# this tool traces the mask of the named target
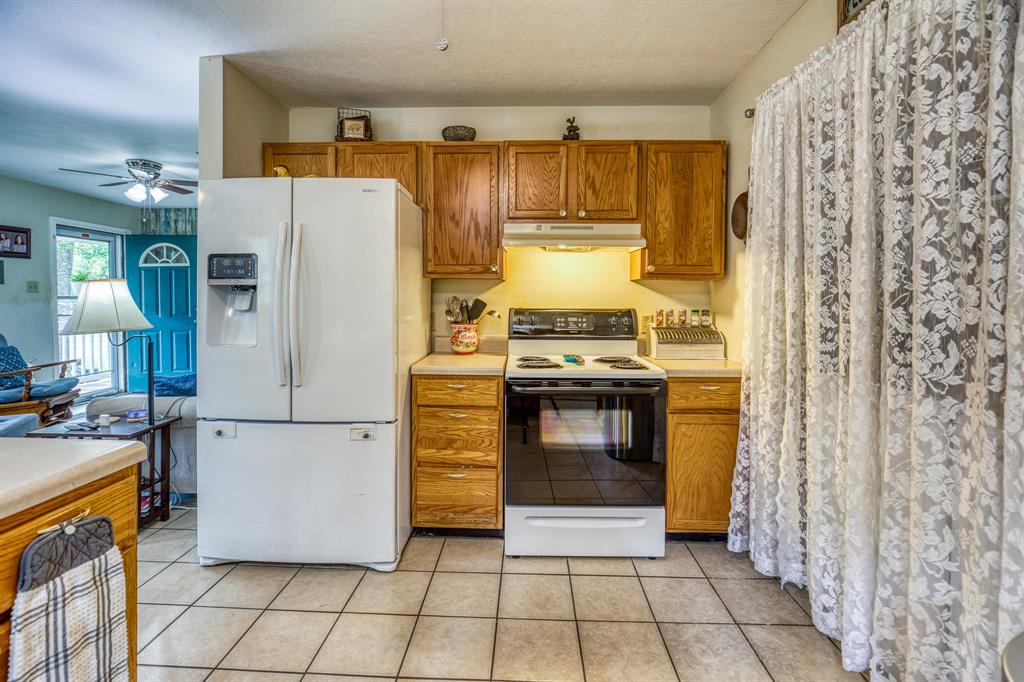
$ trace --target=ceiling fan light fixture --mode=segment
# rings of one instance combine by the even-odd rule
[[[123,193],[125,197],[133,201],[140,203],[146,200],[147,192],[146,187],[141,183],[136,183]]]
[[[158,187],[153,187],[149,189],[150,195],[154,203],[158,203],[170,195],[165,191]]]

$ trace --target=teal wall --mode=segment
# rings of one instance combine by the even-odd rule
[[[50,229],[50,217],[57,217],[139,232],[141,214],[138,208],[106,201],[6,176],[0,175],[0,224],[32,229],[32,259],[4,258],[4,284],[0,285],[0,331],[11,344],[19,347],[29,362],[48,362],[54,359],[56,336],[51,309],[51,299],[53,295],[52,252],[53,239]],[[29,281],[39,282],[39,293],[28,293],[26,288]]]

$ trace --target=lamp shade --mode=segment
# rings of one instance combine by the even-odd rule
[[[135,303],[128,289],[126,280],[122,279],[86,280],[81,289],[71,316],[59,334],[68,335],[115,332],[144,329],[152,327]]]

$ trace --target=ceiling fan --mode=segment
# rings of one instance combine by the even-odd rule
[[[132,185],[123,194],[132,201],[142,203],[149,197],[154,203],[158,203],[168,196],[168,191],[183,195],[193,194],[193,191],[184,187],[197,187],[197,182],[193,180],[171,179],[161,178],[162,163],[144,159],[126,159],[129,176],[122,176],[96,172],[62,168],[58,169],[63,171],[117,178],[118,182],[112,182],[99,185],[101,187],[107,187],[125,185]]]

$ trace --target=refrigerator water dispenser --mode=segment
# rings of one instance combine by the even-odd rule
[[[258,338],[257,281],[257,255],[250,253],[210,254],[208,258],[208,270],[207,341],[210,345],[255,346]]]

